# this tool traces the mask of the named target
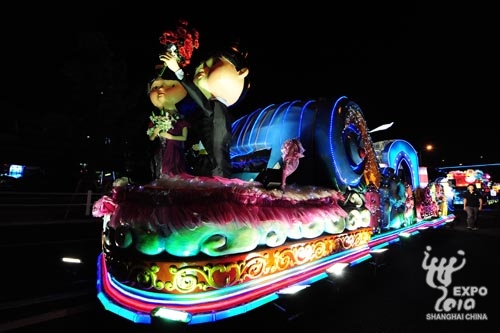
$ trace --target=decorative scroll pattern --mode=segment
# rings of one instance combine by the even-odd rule
[[[378,188],[380,186],[381,176],[379,169],[378,163],[376,159],[376,155],[374,150],[372,141],[363,115],[360,110],[356,107],[350,105],[345,121],[346,125],[351,124],[355,124],[360,131],[363,146],[366,156],[366,162],[365,167],[364,174],[366,185],[373,185]]]
[[[328,235],[304,242],[297,242],[275,248],[268,248],[246,254],[237,255],[221,258],[212,258],[195,262],[173,261],[150,261],[141,261],[139,257],[125,263],[116,255],[106,257],[106,263],[110,272],[117,280],[134,288],[156,292],[175,294],[188,294],[216,290],[262,278],[302,265],[313,262],[339,252],[356,248],[368,244],[372,233],[372,228],[365,228],[350,232],[337,235]]]

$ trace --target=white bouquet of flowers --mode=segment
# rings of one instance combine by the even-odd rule
[[[173,128],[173,123],[178,120],[178,116],[177,114],[173,115],[167,112],[166,114],[159,115],[155,115],[154,112],[153,113],[150,117],[151,122],[154,123],[152,127],[148,128],[147,133],[148,136],[152,135],[155,129],[159,127],[160,133],[165,132]]]

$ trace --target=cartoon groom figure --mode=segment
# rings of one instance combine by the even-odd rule
[[[200,175],[207,176],[217,176],[229,178],[231,174],[230,152],[229,151],[232,138],[231,127],[232,122],[228,108],[243,98],[249,86],[249,69],[247,65],[247,53],[240,50],[238,43],[211,52],[198,64],[192,77],[179,66],[177,55],[173,52],[168,52],[160,55],[160,60],[174,73],[184,86],[189,95],[193,98],[203,111],[204,115],[201,121],[201,140],[212,162]]]

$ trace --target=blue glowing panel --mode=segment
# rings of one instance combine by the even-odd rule
[[[410,172],[413,189],[417,189],[420,185],[419,172],[419,165],[418,156],[417,152],[411,144],[404,140],[393,140],[387,142],[382,153],[382,162],[386,164],[390,167],[397,171],[402,168],[403,163],[406,163]]]
[[[12,164],[9,168],[9,172],[8,176],[15,178],[19,178],[23,177],[24,173],[25,166],[21,165]]]
[[[255,111],[248,115],[237,120],[232,124],[233,142],[230,150],[231,158],[244,155],[266,149],[271,149],[271,155],[268,162],[268,167],[272,168],[275,164],[280,162],[281,156],[281,146],[286,140],[294,138],[299,138],[303,145],[310,141],[311,132],[309,127],[313,121],[314,113],[306,107],[313,101],[308,102],[304,104],[298,101],[287,102],[277,106],[273,105]]]
[[[281,150],[283,143],[287,140],[298,138],[305,150],[304,155],[294,176],[304,184],[329,186],[340,189],[358,186],[362,180],[365,167],[367,146],[363,141],[368,136],[363,114],[358,106],[347,98],[343,96],[337,99],[328,99],[288,102],[259,109],[235,121],[232,125],[233,140],[230,149],[231,160],[240,162],[238,158],[266,150],[270,152],[266,167],[273,168],[282,164]]]

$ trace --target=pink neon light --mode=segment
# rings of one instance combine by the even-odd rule
[[[185,311],[195,314],[213,311],[220,311],[241,305],[273,293],[288,286],[307,280],[316,276],[324,272],[326,268],[332,264],[332,262],[328,262],[302,273],[274,283],[265,286],[253,292],[239,295],[233,297],[229,296],[227,300],[210,302],[201,304],[191,305],[168,304],[162,303],[146,302],[129,297],[122,294],[111,285],[108,279],[108,275],[105,263],[104,256],[101,259],[102,284],[104,292],[111,298],[122,306],[139,312],[148,313],[158,306],[167,306],[173,309]],[[343,261],[352,262],[366,255],[369,251],[369,249],[364,250],[343,258]]]

